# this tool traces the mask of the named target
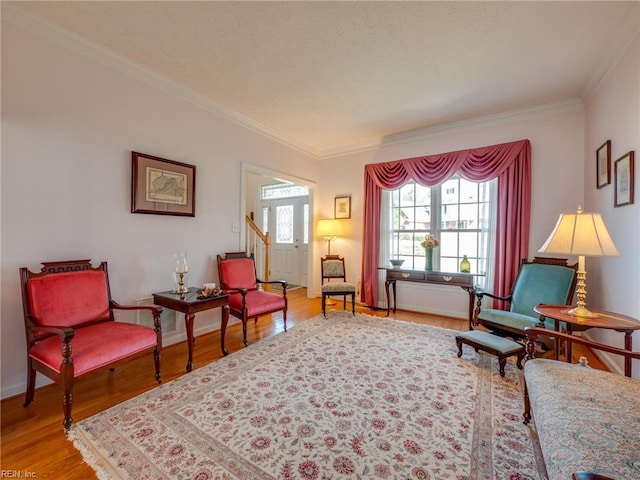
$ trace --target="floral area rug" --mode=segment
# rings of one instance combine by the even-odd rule
[[[464,355],[458,359],[454,331],[364,315],[352,316],[344,312],[331,312],[327,319],[320,316],[203,367],[74,425],[68,435],[101,479],[303,479],[307,480],[350,479],[541,479],[528,426],[523,425],[522,374],[508,361],[505,379],[499,376],[496,359],[464,346]]]

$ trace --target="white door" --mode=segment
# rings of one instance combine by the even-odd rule
[[[265,208],[268,208],[268,229],[271,238],[270,253],[270,280],[287,280],[290,284],[306,286],[307,271],[308,237],[308,203],[307,196],[287,199],[271,200]]]

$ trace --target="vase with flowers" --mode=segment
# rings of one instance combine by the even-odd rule
[[[433,249],[439,247],[440,243],[438,239],[431,235],[427,235],[420,245],[425,249],[425,270],[429,271],[433,270]]]

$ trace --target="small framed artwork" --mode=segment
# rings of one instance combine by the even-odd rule
[[[351,218],[351,196],[340,196],[335,198],[334,205],[334,219],[347,219]]]
[[[634,151],[630,151],[615,161],[614,168],[614,181],[615,185],[614,196],[614,207],[629,205],[634,203]]]
[[[611,141],[607,140],[602,146],[597,149],[596,154],[597,185],[598,190],[599,189],[611,183]]]
[[[195,217],[195,188],[196,166],[190,165],[132,151],[132,188],[131,213],[140,213],[185,216]]]

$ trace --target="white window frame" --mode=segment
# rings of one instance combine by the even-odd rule
[[[449,268],[444,269],[450,272],[458,272],[460,262],[466,253],[472,265],[471,273],[477,275],[473,282],[480,286],[490,285],[492,280],[493,238],[495,231],[495,221],[497,182],[493,180],[485,182],[470,182],[486,184],[488,188],[488,207],[478,194],[478,201],[466,202],[458,197],[458,202],[444,204],[455,206],[475,204],[485,205],[484,218],[485,224],[472,229],[456,228],[442,228],[443,190],[440,184],[431,188],[430,203],[430,225],[424,229],[415,228],[415,216],[413,228],[406,230],[393,225],[393,208],[392,196],[398,194],[399,189],[383,192],[381,215],[380,264],[388,267],[390,258],[400,258],[405,259],[402,269],[421,270],[425,266],[424,250],[418,245],[426,235],[431,235],[441,241],[448,237],[451,244],[451,237],[455,235],[456,246],[441,244],[434,252],[434,270],[440,270],[443,258],[450,259],[445,262]],[[471,255],[467,252],[461,251],[460,238],[463,233],[477,234],[475,255]],[[413,254],[407,251],[400,252],[397,236],[402,232],[413,236]],[[451,187],[446,186],[444,195],[453,193]],[[458,181],[462,178],[455,176],[450,179]],[[458,218],[458,223],[470,220]]]

